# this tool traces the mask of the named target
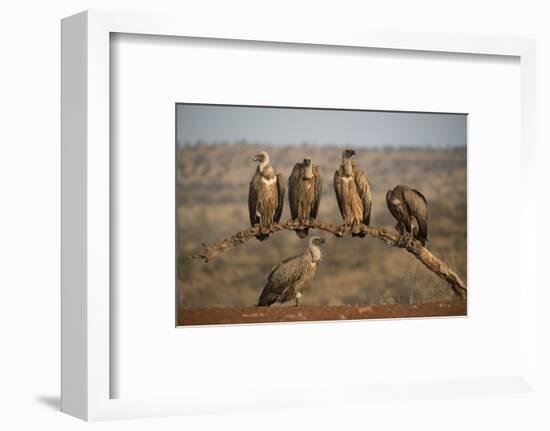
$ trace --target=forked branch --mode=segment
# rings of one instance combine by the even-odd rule
[[[405,249],[426,266],[426,268],[448,283],[458,298],[466,299],[467,289],[465,284],[458,275],[443,261],[435,256],[417,240],[412,240],[409,245],[403,244],[399,235],[385,228],[363,225],[354,229],[354,233],[364,233],[368,236],[384,241],[387,245]],[[267,233],[265,229],[260,232],[260,226],[256,225],[250,229],[241,231],[230,237],[225,238],[210,245],[204,245],[200,252],[189,257],[195,259],[202,259],[207,262],[213,259],[219,254],[242,244],[253,238],[259,233]],[[285,230],[295,230],[309,228],[322,230],[330,233],[339,238],[352,234],[343,226],[339,226],[315,220],[302,224],[289,220],[289,221],[272,225],[268,233],[273,233]]]

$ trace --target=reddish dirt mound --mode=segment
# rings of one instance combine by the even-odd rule
[[[465,316],[467,313],[465,301],[454,303],[412,304],[377,305],[359,306],[352,305],[326,306],[298,306],[254,307],[222,308],[178,309],[177,325],[233,324],[238,323],[256,323],[279,322],[312,321],[369,319],[390,318],[449,316]]]

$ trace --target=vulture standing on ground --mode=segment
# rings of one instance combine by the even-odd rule
[[[252,161],[259,162],[257,169],[249,185],[249,194],[248,199],[250,222],[252,226],[260,223],[260,233],[255,237],[261,241],[265,240],[270,235],[264,231],[269,231],[272,224],[280,222],[284,200],[284,184],[282,174],[277,174],[270,164],[270,159],[267,152],[263,151],[254,157]]]
[[[408,238],[407,245],[408,247],[413,238],[418,240],[425,246],[427,239],[427,202],[425,197],[418,191],[407,186],[401,185],[397,185],[393,190],[389,190],[386,195],[387,205],[392,215],[398,221],[396,228],[402,236],[402,238]]]
[[[372,200],[371,192],[367,176],[364,170],[360,169],[350,159],[357,153],[353,150],[347,149],[342,152],[342,163],[334,175],[334,186],[339,207],[345,225],[350,226],[353,230],[362,224],[369,225],[371,212]],[[363,237],[366,234],[356,234]]]
[[[290,209],[292,219],[299,222],[301,224],[317,217],[321,197],[322,187],[322,182],[319,165],[314,165],[310,158],[305,158],[302,163],[296,163],[288,180],[288,188]],[[305,238],[308,234],[308,228],[295,231],[299,238]]]
[[[301,255],[289,258],[285,260],[273,268],[267,279],[267,283],[263,290],[257,306],[269,306],[276,302],[283,303],[294,299],[296,307],[299,305],[302,290],[307,287],[314,277],[318,263],[322,258],[320,246],[325,243],[324,239],[313,235],[309,240],[309,245],[306,251]]]

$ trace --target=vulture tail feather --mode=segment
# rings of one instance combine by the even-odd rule
[[[259,299],[257,306],[260,307],[264,306],[268,307],[272,305],[275,301],[276,297],[275,297],[267,292],[270,290],[270,284],[268,284],[264,289]]]
[[[296,230],[295,231],[297,236],[301,239],[306,238],[308,235],[309,228],[304,228],[306,229]]]

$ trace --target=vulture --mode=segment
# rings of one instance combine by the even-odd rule
[[[426,199],[420,192],[405,185],[398,185],[392,190],[388,190],[386,196],[387,205],[392,215],[398,221],[396,228],[403,238],[408,238],[407,247],[409,246],[413,238],[418,240],[425,246],[427,239],[427,203]]]
[[[322,186],[322,182],[319,165],[314,165],[310,158],[305,158],[302,163],[296,163],[288,180],[288,191],[291,216],[293,220],[297,221],[301,224],[317,217],[321,198]],[[299,238],[305,238],[308,234],[308,228],[295,231]]]
[[[351,159],[356,153],[354,150],[346,149],[342,153],[342,162],[339,168],[335,171],[334,178],[334,186],[339,207],[345,225],[352,227],[352,230],[362,224],[369,225],[371,212],[372,202],[371,192],[367,176],[364,170],[357,167]],[[365,236],[365,234],[357,234],[353,233],[354,236]]]
[[[269,306],[276,302],[283,303],[290,301],[294,299],[297,307],[302,294],[302,290],[306,288],[314,277],[318,263],[322,258],[320,246],[326,242],[322,237],[314,236],[309,239],[309,246],[303,254],[289,258],[285,260],[273,268],[267,278],[267,282],[259,299],[258,306]]]
[[[250,221],[252,226],[260,224],[260,233],[255,237],[259,240],[262,241],[268,238],[269,234],[265,233],[265,230],[269,231],[272,224],[280,222],[284,200],[284,184],[282,174],[277,174],[270,164],[270,159],[267,152],[263,151],[253,158],[253,161],[258,162],[256,171],[249,185],[249,192],[248,201]]]

